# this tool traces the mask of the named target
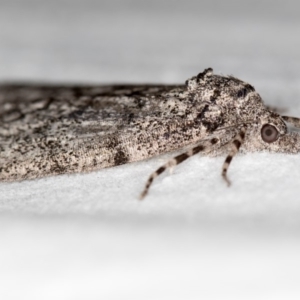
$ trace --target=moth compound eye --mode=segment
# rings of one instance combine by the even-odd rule
[[[279,132],[274,126],[267,124],[263,126],[261,130],[261,135],[263,140],[268,143],[271,143],[277,140],[279,136]]]

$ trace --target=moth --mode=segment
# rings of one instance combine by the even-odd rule
[[[290,153],[300,153],[300,135],[296,132],[288,132],[286,122],[300,128],[300,119],[281,115],[265,106],[260,96],[251,85],[232,76],[214,75],[213,69],[209,68],[186,81],[184,85],[114,85],[92,86],[72,86],[20,84],[0,84],[0,181],[9,182],[67,173],[88,172],[149,158],[164,153],[182,149],[183,153],[176,156],[151,174],[140,197],[145,197],[153,180],[167,169],[174,166],[199,153],[213,156],[227,154],[222,170],[222,176],[229,185],[227,170],[232,159],[238,151],[244,152],[264,151]]]

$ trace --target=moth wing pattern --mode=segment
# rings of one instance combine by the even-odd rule
[[[122,164],[143,159],[177,149],[178,145],[183,146],[191,144],[199,134],[192,125],[186,122],[186,105],[177,99],[184,96],[184,86],[165,86],[161,85],[133,86],[69,86],[1,85],[0,93],[0,181],[10,181],[28,179],[64,173],[85,172]],[[186,133],[182,135],[182,127],[186,127]]]

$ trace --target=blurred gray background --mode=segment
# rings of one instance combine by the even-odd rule
[[[227,188],[220,175],[223,158],[194,157],[174,170],[172,175],[167,174],[157,179],[144,202],[138,202],[137,198],[149,174],[168,159],[172,154],[140,162],[112,168],[89,174],[66,175],[12,184],[0,183],[0,299],[201,299],[299,299],[300,234],[300,156],[259,153],[235,157],[229,171],[233,184],[231,188]],[[231,74],[251,83],[269,105],[280,107],[288,114],[300,116],[300,17],[299,1],[157,1],[91,1],[29,0],[7,1],[0,0],[0,82],[23,81],[98,83],[136,82],[179,83],[211,66],[218,74]]]

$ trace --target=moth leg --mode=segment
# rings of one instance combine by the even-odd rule
[[[153,173],[150,176],[143,191],[140,196],[140,200],[141,200],[146,196],[151,185],[154,179],[166,170],[175,166],[181,163],[190,157],[198,153],[207,149],[208,148],[205,144],[201,144],[199,145],[194,147],[190,149],[186,152],[174,157],[165,164],[159,168]],[[217,143],[220,140],[217,138],[211,138],[213,139],[209,140],[209,145],[211,146]]]
[[[222,176],[226,182],[229,187],[231,183],[227,176],[227,171],[231,162],[233,157],[236,155],[239,150],[239,149],[243,142],[245,137],[246,129],[244,126],[238,134],[237,134],[232,143],[232,149],[226,158],[222,168]]]
[[[300,118],[293,117],[287,116],[282,116],[283,120],[284,120],[289,123],[293,125],[296,128],[300,128]]]

